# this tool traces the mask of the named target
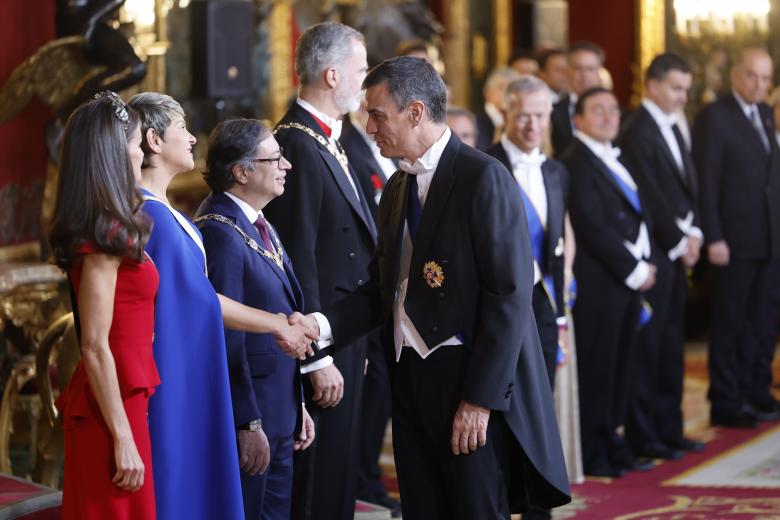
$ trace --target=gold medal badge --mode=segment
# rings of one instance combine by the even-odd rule
[[[434,261],[427,261],[423,267],[423,277],[430,288],[440,288],[442,285],[445,278],[443,268]]]

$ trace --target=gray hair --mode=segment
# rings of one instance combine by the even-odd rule
[[[385,83],[388,91],[400,112],[415,100],[423,103],[429,119],[435,123],[446,123],[446,112],[447,98],[446,87],[441,77],[429,62],[421,58],[406,56],[401,56],[386,60],[369,71],[363,83],[365,89]]]
[[[154,129],[160,138],[164,140],[165,134],[165,130],[171,125],[172,121],[175,116],[185,117],[184,111],[180,104],[170,96],[165,94],[154,92],[143,92],[133,96],[127,104],[137,111],[140,117],[141,125],[142,143],[142,148],[144,152],[144,158],[143,167],[147,167],[150,150],[146,134],[149,129]]]
[[[365,40],[362,34],[349,26],[335,22],[325,22],[311,26],[301,35],[296,45],[295,69],[300,81],[301,85],[310,85],[317,82],[323,71],[340,63],[350,58],[353,52],[352,41],[356,40],[365,46]]]
[[[542,91],[547,92],[549,97],[550,89],[544,81],[534,76],[528,75],[522,75],[519,79],[512,81],[507,87],[505,94],[505,102],[508,108],[512,100],[512,97],[518,94],[530,94]],[[550,96],[550,101],[552,104],[552,99]]]
[[[488,76],[484,85],[484,89],[490,89],[496,86],[501,80],[513,81],[517,79],[522,75],[514,69],[504,66],[500,66],[493,69]]]

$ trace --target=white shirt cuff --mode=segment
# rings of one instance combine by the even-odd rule
[[[333,362],[332,356],[325,356],[323,358],[304,366],[301,366],[300,371],[301,374],[307,374],[330,366]]]
[[[637,264],[635,268],[625,280],[626,285],[633,290],[638,291],[642,285],[646,282],[649,276],[650,272],[648,263],[641,259]]]
[[[688,237],[684,236],[676,246],[668,252],[668,256],[671,261],[674,262],[685,254],[688,246]]]
[[[568,318],[565,316],[560,316],[556,318],[556,324],[560,327],[564,326],[568,326]]]
[[[320,350],[332,344],[333,340],[331,327],[328,319],[320,312],[314,312],[312,315],[318,324],[320,334],[317,342],[316,343],[318,350]]]
[[[703,242],[703,233],[701,229],[697,227],[691,227],[687,235],[692,236]]]

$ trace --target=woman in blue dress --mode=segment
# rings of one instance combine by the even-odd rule
[[[154,261],[160,274],[160,283],[156,305],[154,355],[162,382],[149,405],[149,423],[152,445],[157,515],[159,520],[188,519],[244,519],[235,428],[233,419],[223,326],[250,332],[272,333],[285,353],[302,357],[308,341],[302,328],[292,328],[284,317],[249,308],[216,294],[205,273],[206,260],[200,233],[188,219],[172,208],[166,197],[166,190],[173,176],[194,168],[192,150],[196,139],[187,131],[182,107],[168,95],[144,92],[133,97],[129,103],[141,116],[145,157],[142,172],[144,209],[155,223],[146,250]]]

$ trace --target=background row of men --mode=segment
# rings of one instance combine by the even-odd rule
[[[778,404],[769,393],[778,298],[770,290],[780,249],[780,221],[774,216],[780,203],[780,160],[773,118],[763,101],[771,80],[772,60],[760,49],[745,49],[732,70],[732,94],[704,109],[694,127],[692,152],[678,124],[691,82],[690,67],[676,55],[657,56],[646,73],[646,96],[640,108],[626,120],[620,137],[621,110],[614,95],[600,84],[604,55],[597,46],[587,43],[573,46],[566,55],[569,92],[553,104],[552,85],[531,76],[511,78],[493,103],[493,129],[478,134],[491,137],[487,152],[503,165],[519,187],[516,203],[525,215],[530,249],[534,260],[533,306],[547,377],[540,380],[551,389],[568,322],[564,295],[570,290],[564,255],[566,240],[578,244],[572,270],[578,288],[573,314],[577,340],[584,468],[589,475],[614,476],[648,466],[636,457],[676,458],[705,446],[684,437],[681,411],[686,273],[698,260],[702,243],[706,243],[715,278],[710,353],[712,424],[746,428],[778,416]],[[307,311],[327,310],[370,281],[369,266],[377,241],[377,206],[390,175],[398,168],[415,177],[434,173],[442,155],[458,153],[442,142],[431,165],[426,163],[437,141],[411,164],[393,161],[410,157],[388,153],[403,147],[385,140],[399,129],[381,125],[376,106],[360,115],[360,91],[367,67],[363,37],[335,23],[299,41],[295,63],[302,82],[298,97],[277,128],[276,137],[292,165],[285,192],[264,211],[285,243],[305,297]],[[302,368],[307,406],[318,427],[313,447],[296,455],[292,505],[294,518],[352,518],[356,496],[396,508],[380,483],[377,462],[390,409],[389,383],[394,365],[377,337],[368,337],[347,348],[323,349]],[[436,483],[427,491],[413,487],[402,499],[413,505],[404,513],[409,517],[445,502],[449,494]],[[411,129],[422,123],[429,134],[445,127],[408,107]],[[561,492],[559,467],[535,468]],[[525,517],[549,517],[541,499]],[[550,123],[555,160],[544,153]],[[443,343],[444,347],[463,344],[467,339],[457,334]],[[403,313],[393,328],[408,330],[410,318]],[[560,59],[554,53],[542,67],[543,71]],[[550,490],[549,506],[560,502],[560,497]],[[480,154],[479,165],[499,164]],[[565,232],[568,213],[574,236]],[[419,188],[423,206],[427,188]],[[453,269],[443,259],[439,269]],[[450,118],[465,114],[451,110]]]

